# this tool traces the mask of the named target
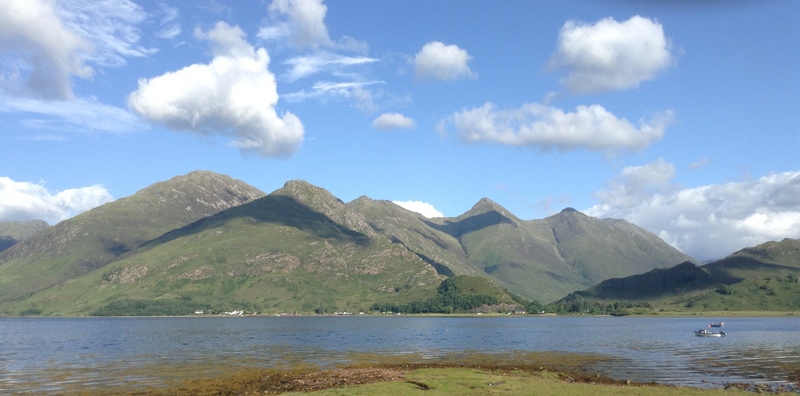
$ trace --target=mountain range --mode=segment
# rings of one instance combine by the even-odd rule
[[[480,277],[524,299],[547,303],[613,278],[621,278],[695,261],[651,233],[621,219],[596,219],[570,208],[544,219],[522,220],[486,197],[459,217],[430,219],[388,201],[361,197],[346,204],[324,189],[302,181],[290,181],[269,195],[243,182],[208,171],[197,171],[152,185],[132,195],[98,207],[30,235],[14,237],[17,242],[0,252],[0,314],[13,315],[26,310],[43,314],[84,315],[116,303],[177,302],[210,309],[243,307],[259,312],[365,310],[374,303],[417,301],[434,295],[442,280],[461,275]]]

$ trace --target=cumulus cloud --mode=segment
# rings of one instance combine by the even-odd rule
[[[414,120],[398,113],[384,113],[372,121],[373,128],[383,130],[406,129],[414,128],[415,124]]]
[[[568,75],[560,81],[570,90],[577,93],[589,93],[630,88],[635,87],[642,82],[653,79],[657,73],[668,67],[672,61],[669,43],[664,34],[662,25],[655,21],[639,16],[634,16],[626,21],[618,22],[611,18],[602,19],[593,24],[586,24],[573,21],[566,22],[559,32],[558,49],[552,60],[554,66],[566,69]]]
[[[110,201],[112,197],[105,188],[99,185],[65,190],[52,195],[43,185],[27,182],[18,182],[6,177],[0,177],[0,221],[25,221],[38,219],[53,224],[71,217]]]
[[[421,79],[450,80],[454,80],[462,78],[475,78],[478,76],[469,68],[468,64],[472,59],[468,52],[455,45],[446,45],[438,40],[425,44],[419,52],[415,55],[414,62],[416,78]]]
[[[328,8],[323,4],[323,0],[274,0],[268,8],[271,25],[260,27],[257,37],[264,40],[280,43],[287,43],[292,48],[296,50],[308,49],[317,50],[321,48],[332,48],[365,53],[368,46],[364,43],[346,35],[337,41],[331,39],[324,21]]]
[[[608,182],[606,187],[594,194],[599,203],[586,211],[589,216],[623,218],[656,234],[669,243],[697,259],[702,260],[721,258],[742,248],[756,245],[767,241],[787,238],[800,238],[800,171],[773,174],[752,180],[685,188],[675,185],[672,181],[675,174],[674,166],[661,159],[646,165],[625,168],[619,176]]]
[[[303,141],[304,128],[299,118],[288,111],[280,117],[275,109],[278,99],[275,77],[268,69],[269,57],[265,49],[256,49],[246,41],[244,32],[238,27],[219,22],[208,32],[196,31],[197,37],[208,41],[214,56],[209,64],[196,64],[150,79],[141,79],[137,90],[129,96],[128,105],[144,119],[175,129],[207,134],[229,135],[234,138],[233,145],[245,152],[251,152],[264,156],[285,157],[295,152]]]
[[[620,149],[635,151],[642,150],[663,136],[666,126],[672,122],[673,116],[671,111],[655,114],[650,120],[641,120],[635,125],[623,118],[619,118],[599,105],[578,106],[574,112],[566,112],[557,108],[536,103],[529,103],[515,109],[498,109],[491,103],[487,103],[480,107],[459,111],[440,123],[440,129],[452,124],[463,141],[469,143],[487,142],[507,145],[537,147],[544,149],[568,150],[581,148],[612,153]]]
[[[391,201],[395,204],[407,210],[415,212],[421,214],[427,218],[444,217],[444,216],[440,211],[436,210],[434,206],[428,203],[419,201]]]
[[[259,29],[258,37],[266,40],[287,39],[291,46],[298,49],[307,48],[317,48],[332,44],[324,20],[328,7],[324,5],[322,0],[274,0],[268,8],[271,19],[276,23]]]

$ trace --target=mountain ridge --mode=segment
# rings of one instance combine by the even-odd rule
[[[227,176],[208,171],[196,171],[145,187],[132,195],[105,204],[49,227],[0,253],[0,302],[14,293],[28,293],[48,287],[100,267],[144,243],[166,232],[190,222],[263,195],[260,190]],[[30,282],[16,274],[19,269],[26,266],[49,275],[51,279],[43,277],[37,282]]]
[[[147,224],[153,216],[160,218],[189,213],[195,216],[172,220],[173,226],[146,228],[148,235],[129,231],[117,251],[104,246],[105,259],[86,264],[97,252],[69,254],[53,248],[66,263],[53,260],[44,268],[54,280],[35,290],[52,289],[40,293],[0,290],[0,301],[20,301],[20,306],[63,300],[62,309],[73,314],[86,311],[67,311],[68,302],[80,300],[89,306],[100,300],[136,297],[155,299],[204,298],[200,291],[221,301],[229,297],[264,308],[325,309],[335,306],[356,307],[361,298],[373,303],[385,299],[410,299],[431,294],[441,279],[461,275],[486,277],[524,299],[548,302],[611,277],[642,273],[654,268],[666,268],[691,259],[649,233],[627,222],[592,218],[571,208],[542,220],[522,220],[486,197],[478,201],[471,209],[458,217],[430,219],[385,200],[360,197],[346,204],[326,190],[301,180],[293,180],[268,195],[244,183],[212,172],[200,171],[170,179],[56,225],[56,229],[118,221],[113,229],[122,230],[132,218],[127,211],[108,217],[110,209],[137,207],[137,222]],[[21,270],[25,261],[4,252],[0,259],[0,287],[22,277],[36,277]],[[619,244],[610,249],[602,243]],[[260,302],[251,301],[261,292]]]
[[[4,251],[17,243],[30,237],[42,230],[50,226],[48,223],[42,220],[33,220],[29,221],[12,221],[8,222],[0,221],[0,252]]]
[[[791,311],[800,309],[800,301],[796,298],[800,291],[800,239],[785,238],[781,241],[772,241],[739,250],[724,258],[701,266],[688,262],[666,269],[657,269],[641,274],[605,280],[589,288],[572,293],[554,304],[555,309],[576,312],[591,311],[599,314],[610,305],[622,303],[638,307],[642,312],[657,309],[679,312],[699,308],[710,310],[774,310]]]

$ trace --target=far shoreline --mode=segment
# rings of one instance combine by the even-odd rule
[[[279,317],[384,317],[436,317],[491,318],[566,317],[578,318],[599,317],[634,318],[703,318],[709,320],[719,320],[723,318],[757,318],[780,317],[800,317],[800,311],[719,311],[697,312],[665,311],[661,312],[634,313],[623,315],[596,314],[558,314],[554,313],[534,314],[475,313],[413,313],[409,314],[385,313],[341,314],[293,313],[263,313],[236,315],[216,314],[159,315],[126,315],[104,316],[78,315],[18,315],[0,316],[0,318],[94,318],[98,319],[107,318],[256,318]]]

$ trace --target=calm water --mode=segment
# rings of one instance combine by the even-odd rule
[[[429,359],[466,352],[504,353],[527,352],[571,352],[597,354],[610,358],[589,367],[592,371],[619,379],[716,388],[730,382],[792,383],[800,373],[800,318],[724,318],[727,338],[704,338],[694,336],[693,331],[716,319],[687,318],[589,317],[368,317],[150,318],[0,318],[0,393],[27,391],[44,392],[84,387],[126,384],[158,384],[165,380],[213,373],[214,367],[284,367],[306,362],[322,366],[350,361],[355,354],[402,355]],[[155,375],[152,367],[162,367]]]

